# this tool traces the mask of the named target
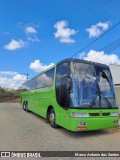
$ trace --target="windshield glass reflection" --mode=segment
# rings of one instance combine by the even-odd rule
[[[112,79],[109,69],[107,67],[105,68],[101,68],[100,66],[96,66],[89,64],[82,63],[78,63],[74,62],[72,65],[71,69],[72,87],[72,91],[70,94],[71,100],[70,105],[71,107],[80,108],[91,108],[89,107],[98,108],[104,108],[115,107],[114,90]]]

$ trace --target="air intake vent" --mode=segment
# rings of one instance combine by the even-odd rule
[[[109,113],[105,113],[99,112],[101,113],[89,113],[90,116],[109,116],[111,114]]]
[[[89,113],[90,116],[99,116],[99,113]]]
[[[109,113],[102,113],[102,116],[109,116],[111,114]]]

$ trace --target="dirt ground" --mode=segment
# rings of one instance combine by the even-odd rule
[[[51,128],[51,126],[42,118],[33,113],[28,113],[24,111],[23,110],[21,106],[17,103],[0,103],[0,151],[120,151],[120,127],[115,129],[107,129],[98,131],[80,132],[82,133],[71,132],[67,130],[60,127],[56,129]],[[68,159],[72,159],[74,158],[70,158]],[[64,158],[59,158],[62,159]]]

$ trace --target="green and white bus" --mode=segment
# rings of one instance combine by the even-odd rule
[[[79,131],[98,130],[108,128],[116,128],[118,125],[118,107],[116,107],[115,98],[114,87],[112,78],[110,70],[108,66],[102,64],[76,59],[71,59],[71,58],[62,61],[42,72],[33,78],[24,83],[23,86],[24,91],[21,94],[21,103],[23,107],[24,111],[31,111],[45,118],[47,122],[49,122],[52,127],[55,128],[58,126],[61,126],[71,131]]]

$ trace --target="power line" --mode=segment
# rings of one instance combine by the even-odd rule
[[[96,59],[92,59],[92,61],[95,61],[101,59],[104,55],[104,51],[100,56],[95,58]],[[108,52],[106,53],[109,53],[119,47],[120,47],[120,45],[115,48]]]
[[[77,52],[71,56],[71,58],[75,56],[87,48],[98,40],[102,37],[106,35],[106,34],[112,30],[120,24],[120,21],[115,24],[115,25],[105,32],[100,36],[85,46]]]
[[[100,52],[101,51],[105,51],[103,52],[109,53],[114,50],[120,46],[120,38],[116,40],[109,44],[98,50]],[[91,55],[90,57],[89,55],[89,60],[92,61],[96,59],[96,58]],[[98,53],[98,54],[97,58],[101,57],[101,53]],[[103,54],[104,56],[104,53]]]
[[[115,47],[116,47],[116,44],[117,46],[120,42],[120,38],[116,40],[109,44],[105,46],[100,50],[104,50],[111,49]]]
[[[114,50],[120,47],[120,39],[117,40],[102,48],[106,48],[107,47],[107,49],[105,51],[105,52],[109,53]],[[99,52],[99,56],[95,57],[90,56],[92,57],[88,60],[92,61],[96,61],[103,57],[104,56],[104,52],[102,54],[100,53]],[[98,50],[100,51],[104,51],[103,49]],[[112,44],[112,48],[111,46]],[[113,46],[113,44],[114,44],[114,45]]]
[[[29,79],[29,74],[28,73],[26,74],[22,74],[20,75],[25,75],[26,77],[27,82]]]
[[[117,5],[119,4],[117,4],[118,0],[113,0],[115,1],[112,0],[112,1],[109,6],[107,1],[107,5],[103,4],[102,8],[98,9],[98,14],[99,13],[101,13],[98,17],[97,16],[95,20],[95,17],[91,24],[93,24],[94,21],[97,21],[97,18],[99,20],[103,19],[101,18],[106,15],[107,13],[108,15],[108,10],[109,12],[112,7],[112,9]],[[102,12],[100,10],[100,9],[105,10]],[[97,13],[97,12],[95,13],[96,15]]]

